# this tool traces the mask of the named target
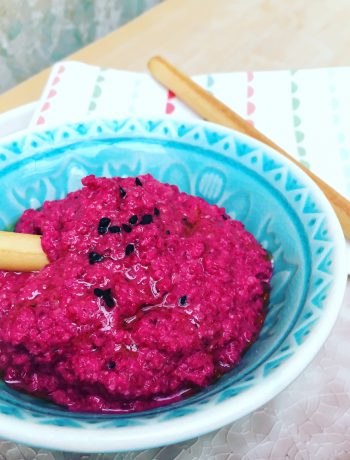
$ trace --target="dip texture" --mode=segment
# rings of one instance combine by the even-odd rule
[[[18,232],[42,234],[42,245],[51,263],[39,272],[27,273],[0,272],[0,369],[3,379],[14,388],[49,399],[74,411],[119,412],[144,410],[178,400],[209,384],[238,363],[242,354],[256,338],[263,323],[268,296],[272,265],[265,251],[241,223],[226,216],[224,209],[209,204],[202,199],[179,192],[176,186],[160,183],[147,174],[136,178],[98,178],[91,176],[84,178],[82,190],[71,193],[64,199],[44,203],[42,210],[26,210],[15,227]]]

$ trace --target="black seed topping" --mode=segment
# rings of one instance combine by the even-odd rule
[[[224,220],[228,220],[228,217],[226,215],[222,215],[222,217]]]
[[[120,186],[119,185],[120,196],[122,199],[125,198],[126,194],[127,194],[125,190]]]
[[[95,252],[90,252],[88,255],[89,259],[89,263],[92,265],[96,263],[97,262],[101,262],[103,260],[103,256]]]
[[[109,288],[104,290],[99,288],[95,288],[94,290],[94,294],[98,297],[103,298],[104,302],[106,303],[107,307],[111,308],[115,306],[115,302],[111,295],[111,289]]]
[[[107,306],[107,307],[112,308],[115,306],[115,302],[113,298],[111,297],[110,293],[108,294],[105,293],[104,297],[103,295],[103,300],[104,300]],[[110,291],[110,290],[111,289],[107,290]]]
[[[130,227],[130,226],[126,224],[122,224],[122,226],[123,230],[127,233],[130,233],[132,231],[132,227]]]
[[[155,207],[154,210],[154,214],[157,216],[159,216],[160,212],[158,208]]]
[[[131,243],[127,245],[125,249],[125,255],[127,256],[133,253],[134,251],[134,244]]]
[[[137,223],[138,219],[137,215],[133,215],[129,220],[129,223],[133,225]]]
[[[104,295],[104,290],[103,290],[99,288],[95,288],[94,290],[94,294],[98,297],[103,297]]]
[[[112,233],[119,233],[121,232],[121,228],[118,226],[117,225],[109,227],[109,232]]]
[[[149,224],[153,222],[153,218],[151,214],[145,214],[142,218],[140,222],[141,225],[145,225]]]
[[[167,229],[165,233],[168,235],[170,235],[170,231],[168,230]]]
[[[113,369],[117,366],[116,365],[115,361],[109,361],[107,365],[108,369],[112,370]]]
[[[99,234],[103,234],[107,233],[108,229],[108,225],[109,227],[111,220],[109,219],[110,218],[104,217],[100,219],[98,226],[98,232]]]
[[[99,224],[100,227],[108,227],[111,221],[109,218],[105,217],[104,217],[100,219]]]
[[[135,182],[136,185],[138,186],[142,186],[143,185],[141,181],[138,177],[136,177]]]
[[[187,301],[187,295],[185,295],[179,298],[179,305],[181,306],[185,306]]]

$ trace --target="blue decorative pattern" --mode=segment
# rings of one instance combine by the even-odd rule
[[[25,208],[41,206],[44,200],[61,198],[69,191],[79,188],[81,178],[88,174],[129,176],[150,172],[159,180],[176,184],[185,192],[196,194],[213,203],[223,206],[232,217],[240,219],[273,256],[274,264],[271,303],[261,335],[244,357],[240,365],[204,391],[184,401],[144,413],[114,416],[70,413],[56,406],[13,391],[4,384],[0,384],[0,413],[40,425],[66,426],[78,429],[91,427],[102,429],[111,427],[144,426],[200,412],[205,407],[222,404],[256,386],[282,366],[288,366],[288,360],[303,344],[323,313],[322,308],[333,282],[333,254],[334,246],[325,215],[312,193],[284,162],[280,163],[261,148],[242,141],[232,132],[203,124],[182,123],[170,120],[131,120],[103,120],[63,126],[55,129],[31,133],[11,143],[0,145],[1,182],[0,187],[0,223],[3,228],[10,228]]]

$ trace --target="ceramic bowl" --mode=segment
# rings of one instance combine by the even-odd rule
[[[126,415],[106,415],[71,413],[55,405],[12,390],[0,381],[0,436],[23,443],[53,449],[86,452],[107,452],[143,449],[182,441],[219,428],[251,412],[281,392],[311,361],[326,339],[336,319],[345,289],[344,238],[332,208],[318,187],[296,166],[268,147],[248,137],[209,123],[180,122],[172,120],[126,119],[122,120],[94,120],[42,130],[25,132],[0,143],[0,229],[11,229],[24,209],[41,205],[44,200],[63,198],[68,192],[80,187],[80,178],[91,173],[101,176],[134,176],[148,172],[161,181],[177,184],[181,190],[204,198],[208,201],[225,207],[231,217],[241,220],[267,250],[272,253],[274,261],[271,300],[265,323],[257,341],[244,356],[240,364],[214,384],[186,400],[154,410]]]

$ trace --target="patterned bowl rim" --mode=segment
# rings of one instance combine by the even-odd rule
[[[89,427],[67,427],[51,425],[39,425],[33,420],[20,420],[10,415],[0,414],[0,432],[2,437],[37,447],[75,452],[118,452],[153,448],[187,440],[218,429],[250,413],[269,401],[284,389],[302,372],[315,356],[327,338],[337,318],[345,291],[347,278],[345,258],[345,239],[338,220],[328,200],[316,184],[294,163],[266,145],[248,136],[227,128],[209,122],[154,118],[150,117],[136,118],[129,117],[119,121],[149,122],[153,123],[162,122],[178,127],[182,125],[204,128],[232,137],[239,142],[261,150],[272,159],[283,165],[311,191],[313,197],[326,216],[328,226],[334,246],[334,269],[333,282],[323,308],[323,313],[313,328],[312,332],[297,350],[288,360],[261,381],[258,386],[254,386],[211,407],[201,407],[196,413],[186,413],[180,417],[164,421],[154,420],[148,426],[130,426],[98,429]],[[115,120],[102,119],[94,120],[90,118],[82,120],[78,123],[69,123],[31,128],[11,135],[0,140],[0,147],[14,141],[23,140],[30,135],[50,132],[66,127],[71,129],[98,121],[102,123]],[[76,132],[76,138],[70,138],[68,143],[54,144],[55,147],[67,145],[80,139]]]

